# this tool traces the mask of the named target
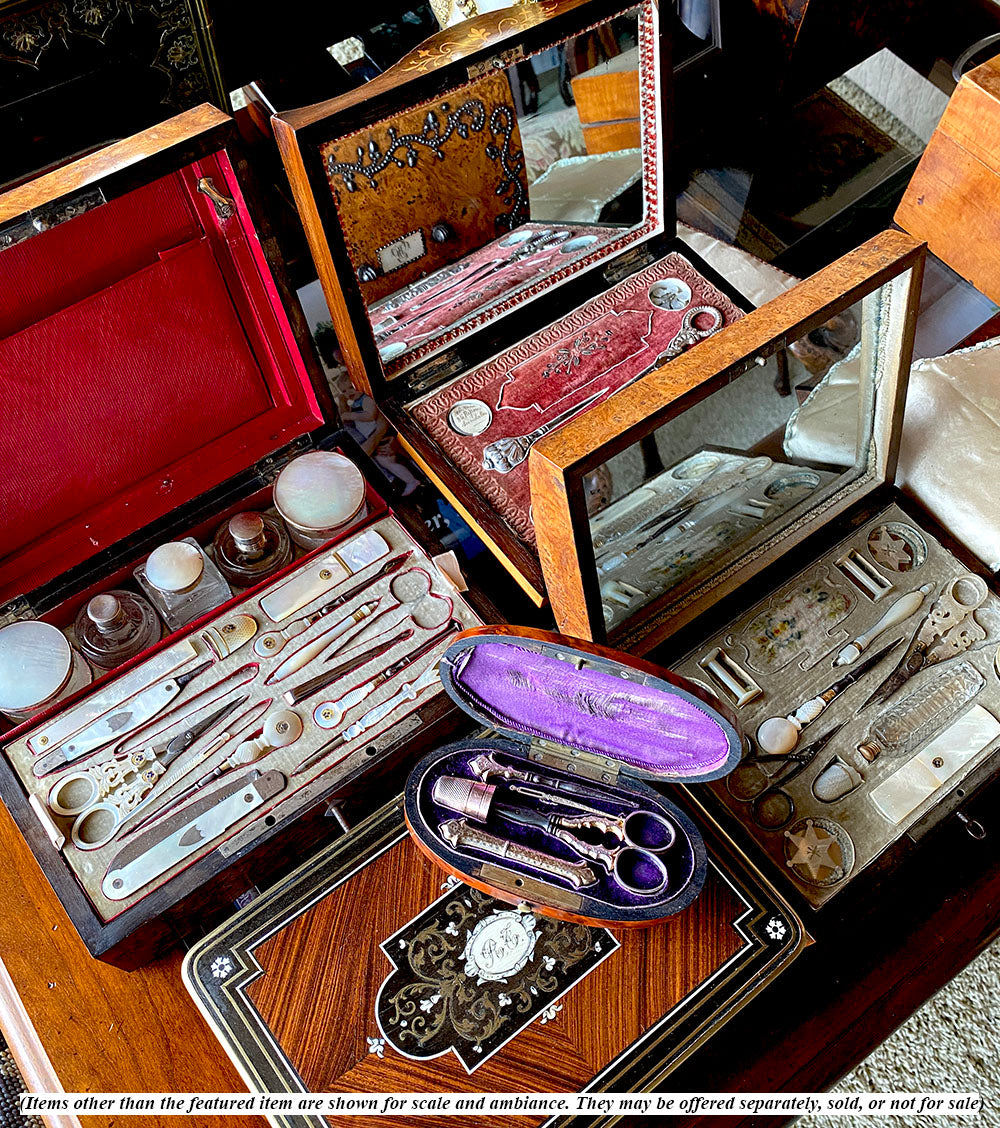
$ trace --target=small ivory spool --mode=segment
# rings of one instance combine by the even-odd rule
[[[274,506],[286,523],[292,539],[301,547],[309,549],[319,547],[363,514],[365,505],[365,481],[361,472],[350,459],[336,452],[311,451],[287,463],[275,482],[273,497]]]

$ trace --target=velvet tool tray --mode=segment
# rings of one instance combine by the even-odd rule
[[[411,773],[405,791],[405,820],[419,848],[455,877],[504,900],[529,903],[548,916],[580,922],[645,926],[686,908],[699,893],[705,878],[706,856],[701,834],[691,819],[649,783],[699,782],[722,778],[740,761],[743,738],[730,710],[702,688],[645,662],[636,662],[615,651],[527,628],[483,628],[464,632],[450,643],[440,663],[441,685],[461,709],[494,732],[440,748],[424,757]],[[598,860],[590,867],[596,880],[576,886],[546,874],[517,853],[522,846],[575,865],[592,856],[542,828],[501,819],[494,806],[484,821],[481,810],[442,832],[440,828],[463,813],[442,801],[434,786],[449,788],[448,777],[499,784],[492,800],[561,816],[571,808],[537,800],[538,780],[523,780],[524,771],[589,791],[586,796],[564,789],[563,799],[614,817],[634,809],[659,816],[675,833],[655,843],[665,887],[648,882],[643,893],[620,883]],[[504,838],[516,848],[507,856],[464,844],[454,833],[467,827]],[[653,875],[653,861],[632,853],[639,885]],[[585,842],[621,844],[617,834],[574,831]],[[510,784],[531,783],[536,795],[525,800]],[[633,880],[622,858],[615,858],[629,882]],[[487,774],[477,757],[490,757]]]

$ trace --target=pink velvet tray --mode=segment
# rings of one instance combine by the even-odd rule
[[[684,330],[679,346],[743,317],[737,305],[699,273],[683,255],[672,252],[506,353],[495,357],[413,405],[410,411],[451,460],[465,473],[523,540],[534,545],[527,456],[508,469],[503,442],[560,425],[577,413],[610,396],[651,367]],[[522,450],[531,440],[516,444]]]

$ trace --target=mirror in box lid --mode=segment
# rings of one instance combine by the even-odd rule
[[[616,11],[603,4],[546,6],[555,26],[566,28],[555,16],[572,9],[573,34],[550,32],[526,46],[521,34],[500,35],[497,56],[465,67],[466,82],[449,70],[448,84],[426,97],[427,81],[405,82],[393,91],[392,112],[385,113],[386,99],[372,99],[379,116],[318,144],[340,231],[385,373],[394,375],[527,302],[558,283],[610,259],[663,227],[658,200],[657,7],[650,1]],[[358,108],[327,120],[327,129],[365,114]]]
[[[919,283],[919,251],[913,241],[888,232],[732,325],[728,345],[706,342],[697,358],[679,357],[664,374],[674,378],[640,402],[619,411],[602,444],[600,420],[572,423],[533,451],[531,469],[535,508],[555,458],[573,467],[562,481],[579,490],[574,539],[548,519],[543,528],[547,580],[560,628],[629,648],[650,647],[700,612],[709,591],[718,597],[893,475]],[[825,591],[803,592],[789,619],[763,625],[759,646],[776,645],[773,633],[802,631],[811,617],[847,612],[853,599],[880,599],[883,587],[869,561],[850,559],[838,566],[835,600]],[[583,599],[567,598],[557,555],[575,539]],[[737,686],[726,670],[715,670],[707,683],[728,701],[755,690],[749,679]]]

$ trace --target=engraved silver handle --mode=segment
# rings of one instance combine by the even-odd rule
[[[453,848],[468,847],[499,858],[519,863],[566,882],[575,889],[580,889],[597,883],[598,877],[592,868],[585,863],[569,862],[546,853],[500,837],[480,828],[472,826],[464,819],[453,819],[440,824],[439,831],[440,836]]]
[[[508,473],[525,460],[535,442],[546,434],[554,430],[576,415],[584,411],[610,389],[604,387],[579,404],[569,407],[553,419],[541,425],[530,433],[519,436],[501,438],[487,445],[483,451],[483,468],[499,473]]]

